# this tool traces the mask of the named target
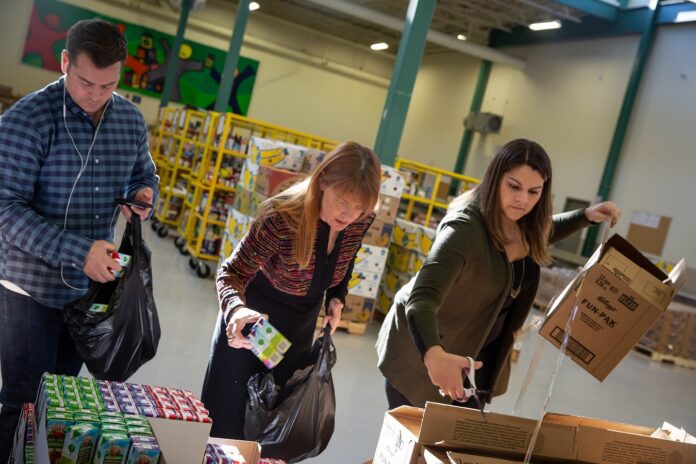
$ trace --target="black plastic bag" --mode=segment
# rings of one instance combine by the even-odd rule
[[[326,447],[333,433],[336,406],[334,389],[331,371],[336,362],[336,351],[330,337],[330,327],[328,324],[321,338],[315,341],[312,350],[316,360],[314,364],[302,369],[297,370],[286,384],[280,387],[275,384],[272,372],[254,374],[248,382],[248,399],[245,414],[245,438],[261,443],[263,456],[282,459],[291,464],[320,454]]]
[[[126,227],[118,252],[132,256],[124,275],[114,281],[103,284],[91,281],[86,295],[80,299],[66,305],[63,312],[63,318],[75,343],[77,351],[94,377],[101,380],[125,381],[141,366],[155,356],[160,338],[160,326],[153,295],[150,251],[142,239],[140,218],[134,213]],[[106,312],[89,311],[93,304],[109,304]]]

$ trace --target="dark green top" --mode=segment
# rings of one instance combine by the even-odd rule
[[[469,204],[463,210],[448,213],[438,226],[436,237],[423,267],[410,282],[400,289],[380,331],[377,343],[378,365],[388,381],[416,406],[422,407],[426,401],[446,402],[431,383],[420,354],[409,332],[409,325],[418,335],[425,349],[440,344],[447,352],[463,356],[477,356],[493,326],[509,292],[512,282],[512,267],[504,252],[497,248],[488,234],[478,207]],[[515,299],[507,317],[505,327],[500,335],[500,350],[493,372],[493,393],[498,396],[506,391],[511,363],[509,357],[514,340],[513,333],[521,328],[529,312],[538,286],[539,266],[535,264],[529,271],[533,277],[533,284]],[[582,210],[578,210],[553,216],[554,227],[550,241],[555,242],[590,224]]]

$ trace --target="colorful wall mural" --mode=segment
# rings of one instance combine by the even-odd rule
[[[60,55],[65,46],[65,39],[68,28],[78,20],[99,17],[115,24],[123,31],[128,41],[128,56],[123,69],[119,87],[124,90],[160,99],[170,59],[170,53],[175,36],[102,15],[98,13],[54,0],[35,0],[22,56],[22,62],[42,68],[60,72]],[[213,109],[219,88],[226,52],[185,39],[180,49],[176,77],[170,100],[197,108]],[[247,114],[259,65],[258,61],[240,56],[238,61],[227,110],[242,115]]]

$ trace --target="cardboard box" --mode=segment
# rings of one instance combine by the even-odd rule
[[[348,285],[348,293],[351,294],[368,298],[375,299],[377,296],[381,275],[381,273],[370,272],[366,271],[354,271]]]
[[[160,464],[189,464],[202,462],[205,452],[205,446],[208,439],[211,427],[211,423],[192,422],[159,418],[147,418],[158,442],[161,451]],[[34,446],[34,459],[36,464],[50,464],[48,453],[46,424],[45,415],[37,422],[37,434]]]
[[[248,190],[241,185],[237,185],[235,192],[232,208],[248,216],[255,216],[257,210],[260,204],[267,199],[267,197],[258,192]]]
[[[394,224],[375,219],[366,233],[363,239],[363,244],[384,247],[389,246],[393,232]]]
[[[374,309],[375,301],[374,299],[348,294],[346,297],[341,319],[346,320],[360,322],[366,322],[370,320]]]
[[[503,463],[521,461],[524,457],[536,424],[535,420],[487,412],[488,425],[484,422],[478,410],[427,402],[426,408],[400,407],[386,413],[374,458],[374,464],[413,464],[426,461],[418,460],[425,455],[424,446],[431,447],[437,451],[456,451],[464,455],[498,458],[490,463]],[[609,421],[549,413],[544,417],[531,462],[579,462],[593,464],[663,464],[696,462],[696,445],[650,437],[654,429]]]
[[[379,273],[381,274],[385,267],[388,253],[388,249],[384,247],[380,247],[372,245],[363,244],[355,257],[354,271],[366,271]]]
[[[258,168],[258,173],[255,184],[254,190],[259,193],[267,197],[271,197],[285,190],[305,177],[304,174],[277,168],[272,166],[262,165]]]
[[[403,406],[387,412],[384,421],[373,460],[375,464],[416,464],[423,452],[421,447],[430,446],[445,450],[462,450],[473,451],[479,454],[508,458],[524,456],[536,424],[534,420],[492,413],[486,413],[489,424],[485,423],[479,410],[428,402],[425,409]],[[567,425],[545,421],[542,425],[540,434],[545,438],[537,441],[535,455],[554,459],[558,461],[567,460],[573,457],[573,450],[575,429]]]
[[[494,457],[476,455],[464,452],[450,451],[445,451],[429,447],[424,447],[421,462],[424,464],[521,464],[524,460],[512,460]]]
[[[302,167],[301,172],[308,174],[312,173],[317,166],[323,161],[327,153],[314,148],[307,148]]]
[[[399,171],[390,166],[382,165],[381,168],[381,177],[382,179],[380,193],[383,195],[399,198],[401,197],[405,184],[405,179]]]
[[[567,322],[577,301],[578,312],[572,326],[567,352],[571,359],[602,382],[648,330],[662,315],[683,281],[684,260],[667,276],[622,237],[614,234],[590,259],[583,270],[553,303],[539,333],[558,348],[563,341]]]
[[[419,225],[413,222],[400,219],[395,219],[392,242],[400,246],[410,250],[417,250],[417,245]]]
[[[395,197],[384,195],[380,195],[379,198],[376,211],[376,220],[378,220],[387,223],[393,223],[395,220],[399,205],[400,199],[399,197]]]
[[[260,458],[262,446],[256,442],[240,440],[227,439],[210,437],[207,442],[211,444],[230,445],[237,447],[237,448],[245,459],[247,464],[258,464]]]
[[[278,141],[256,137],[251,137],[248,156],[249,161],[260,166],[272,166],[277,168],[299,172],[302,168],[306,152],[306,148]]]

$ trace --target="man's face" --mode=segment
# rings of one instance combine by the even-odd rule
[[[66,90],[74,101],[89,115],[93,115],[102,109],[111,97],[119,81],[122,63],[118,62],[104,68],[98,68],[85,53],[79,53],[74,61],[70,61],[66,50],[62,52],[61,68],[66,77],[65,82]]]

